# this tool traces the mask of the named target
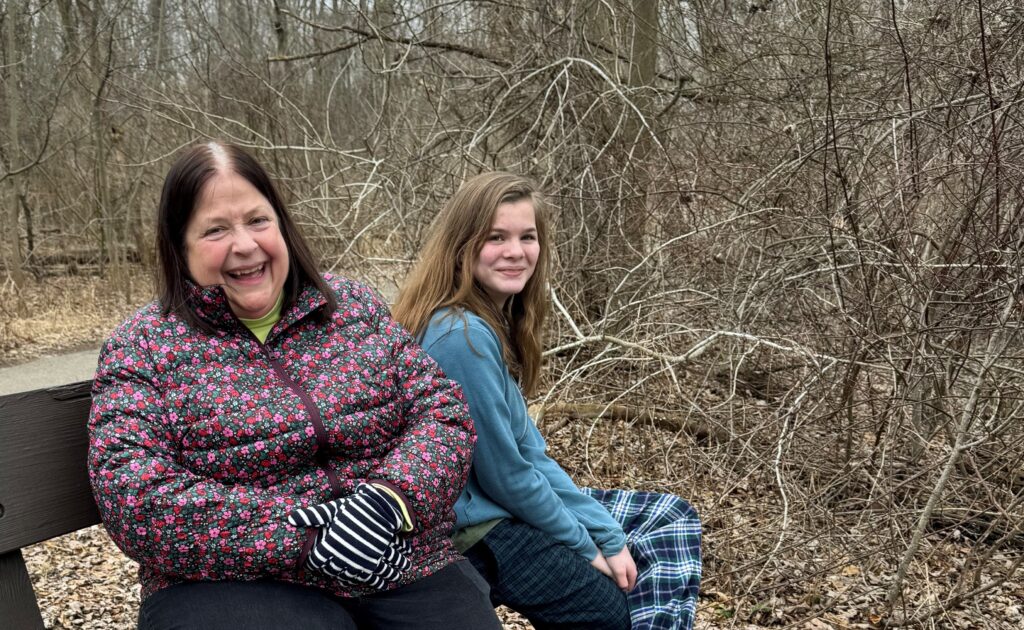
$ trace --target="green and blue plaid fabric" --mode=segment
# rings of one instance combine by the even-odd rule
[[[637,586],[627,597],[633,630],[689,630],[693,624],[701,576],[701,525],[696,511],[684,500],[673,495],[648,492],[582,488],[581,490],[603,504],[623,528],[627,537],[627,543],[638,569]]]

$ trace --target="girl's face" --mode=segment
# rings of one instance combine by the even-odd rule
[[[233,312],[240,318],[256,319],[268,313],[281,293],[289,271],[289,258],[286,244],[280,231],[277,216],[270,203],[253,185],[236,173],[219,171],[204,185],[185,230],[185,245],[187,266],[192,279],[201,286],[222,285]]]
[[[474,268],[474,278],[500,309],[510,297],[521,292],[534,272],[540,251],[540,246],[535,220],[535,213],[532,199],[526,198],[517,201],[503,203],[498,206],[490,232],[477,258]]]

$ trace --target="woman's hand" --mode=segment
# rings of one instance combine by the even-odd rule
[[[623,547],[622,551],[612,556],[603,559],[609,569],[610,573],[605,573],[610,576],[620,589],[627,593],[633,590],[635,586],[638,572],[634,561],[627,547]]]
[[[371,484],[362,483],[352,495],[309,507],[296,509],[288,517],[289,524],[298,527],[319,527],[320,531],[307,559],[309,567],[321,573],[334,577],[347,584],[363,583],[375,588],[383,588],[389,583],[396,582],[411,565],[407,557],[410,552],[407,541],[397,535],[403,523],[400,510],[386,493]]]

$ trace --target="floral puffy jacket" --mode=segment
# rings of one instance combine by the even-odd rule
[[[291,510],[349,494],[361,480],[383,481],[403,494],[415,525],[409,536],[413,568],[403,576],[402,585],[422,578],[460,558],[448,540],[454,520],[452,508],[465,481],[476,436],[460,391],[395,321],[373,291],[350,280],[325,276],[337,296],[338,308],[326,325],[311,316],[325,303],[320,292],[308,287],[261,344],[232,314],[221,289],[194,289],[189,301],[198,316],[216,327],[215,335],[196,330],[174,315],[164,316],[156,302],[146,306],[119,327],[103,347],[93,388],[88,468],[101,518],[115,543],[139,564],[143,595],[184,580],[241,580],[269,578],[318,586],[343,597],[363,594],[302,567],[316,531],[292,527],[286,520]]]

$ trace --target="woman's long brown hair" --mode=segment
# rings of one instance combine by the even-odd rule
[[[544,200],[534,183],[527,178],[504,172],[492,172],[478,175],[466,181],[449,201],[432,223],[418,260],[403,285],[393,311],[395,319],[417,336],[423,333],[436,309],[447,307],[463,308],[483,318],[498,334],[502,342],[503,355],[511,373],[518,377],[523,391],[528,396],[535,394],[540,380],[543,328],[548,309],[547,286],[550,251],[550,234]],[[517,201],[529,198],[533,204],[540,251],[534,272],[521,292],[511,297],[500,311],[474,278],[473,271],[478,255],[491,231],[498,205]]]

